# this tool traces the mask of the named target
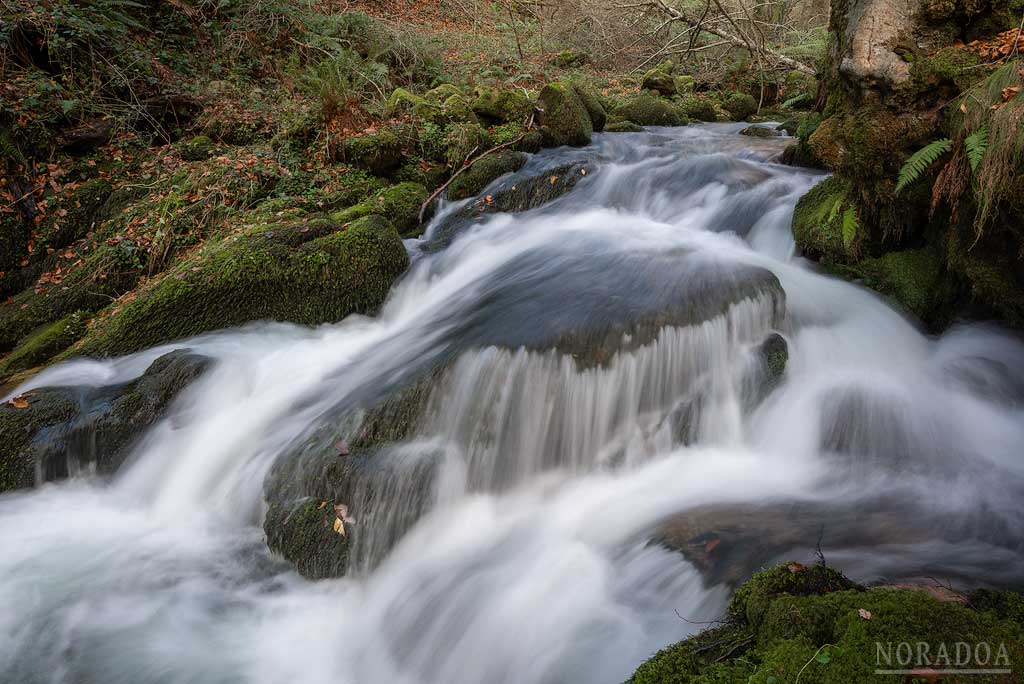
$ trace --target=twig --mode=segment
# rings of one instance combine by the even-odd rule
[[[823,538],[824,530],[824,525],[821,525],[819,529],[818,539],[816,545],[816,556],[821,567],[826,567],[826,562],[825,557],[822,551],[821,544]]]
[[[526,128],[522,134],[513,140],[494,147],[482,153],[466,163],[461,167],[421,205],[418,217],[418,221],[422,223],[425,212],[429,205],[441,195],[459,175],[465,171],[482,158],[499,150],[507,148],[520,142],[530,131],[533,120],[532,114],[527,123]]]

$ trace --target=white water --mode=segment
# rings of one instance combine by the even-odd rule
[[[138,376],[160,353],[186,345],[218,362],[184,393],[111,482],[74,480],[0,498],[0,680],[14,682],[118,683],[620,682],[652,652],[689,634],[695,622],[719,616],[729,591],[707,585],[681,555],[646,543],[664,516],[702,506],[799,501],[826,511],[897,501],[886,529],[836,522],[835,542],[822,544],[863,578],[948,572],[973,583],[1019,581],[1024,481],[1024,346],[997,329],[965,325],[933,340],[870,292],[818,274],[792,255],[791,208],[818,176],[765,162],[781,145],[737,136],[738,126],[724,125],[598,137],[591,176],[566,197],[536,212],[485,220],[440,252],[420,256],[376,320],[356,317],[315,329],[262,323],[108,362],[77,361],[46,371],[25,385],[108,384]],[[266,551],[261,528],[263,478],[275,459],[346,399],[404,379],[449,353],[474,330],[511,321],[516,330],[586,309],[588,263],[679,253],[724,271],[759,266],[774,272],[786,293],[783,320],[767,298],[746,300],[697,327],[664,329],[655,341],[588,368],[554,351],[462,350],[431,398],[411,453],[441,452],[439,472],[417,522],[395,545],[369,542],[365,562],[351,578],[307,583]],[[759,406],[751,400],[752,348],[776,327],[787,336],[791,355],[785,381]],[[683,441],[673,433],[671,415],[695,401],[699,407]],[[646,294],[638,287],[607,291],[628,305]],[[495,298],[510,305],[469,326]],[[798,553],[815,543],[814,535],[779,553]],[[515,307],[546,301],[542,311]],[[627,277],[611,270],[611,285]]]

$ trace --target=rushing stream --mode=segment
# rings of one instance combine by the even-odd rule
[[[697,629],[693,622],[718,618],[728,599],[727,572],[705,575],[679,552],[650,541],[660,525],[694,510],[710,518],[751,521],[762,554],[745,562],[812,558],[818,538],[830,562],[863,581],[940,575],[973,585],[1021,583],[1024,517],[1024,346],[1003,331],[975,324],[930,339],[874,293],[818,273],[795,255],[789,226],[794,204],[822,176],[773,163],[786,141],[742,137],[737,123],[596,136],[591,148],[536,154],[516,178],[576,160],[588,169],[568,194],[528,213],[485,215],[450,238],[441,234],[467,203],[444,205],[422,241],[408,241],[414,263],[376,319],[354,317],[315,329],[260,323],[109,361],[73,361],[45,371],[18,390],[55,385],[99,386],[127,381],[172,348],[187,347],[216,360],[177,400],[112,479],[80,477],[0,498],[0,681],[23,684],[420,683],[621,683],[649,654]],[[278,457],[325,425],[439,367],[445,368],[412,439],[386,453],[389,494],[372,512],[350,500],[356,538],[348,577],[310,583],[267,550],[263,535],[264,479]],[[594,359],[564,334],[596,324],[620,324],[638,311],[664,323]],[[756,350],[773,331],[783,333],[790,349],[786,375],[767,393]],[[752,547],[740,534],[735,559]],[[411,477],[429,465],[430,478]],[[718,301],[724,288],[740,294]]]

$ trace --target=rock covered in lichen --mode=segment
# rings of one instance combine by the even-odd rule
[[[576,146],[584,146],[590,143],[594,127],[585,105],[572,87],[563,83],[550,83],[541,90],[538,101],[538,120],[541,125],[546,145],[554,147],[565,145]]]

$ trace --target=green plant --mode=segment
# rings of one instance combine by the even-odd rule
[[[965,138],[964,142],[969,162],[972,172],[976,172],[984,157],[988,146],[989,131],[987,126],[983,126]]]
[[[943,155],[952,149],[952,141],[948,138],[942,138],[932,142],[916,152],[906,161],[900,170],[895,192],[899,193],[907,187],[917,181],[929,167]]]

